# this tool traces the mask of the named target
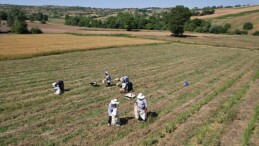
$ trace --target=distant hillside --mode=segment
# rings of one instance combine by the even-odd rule
[[[259,29],[259,5],[255,5],[255,6],[244,7],[236,8],[229,8],[217,9],[215,10],[215,14],[209,15],[204,16],[192,17],[192,19],[196,18],[203,19],[207,19],[212,21],[212,24],[223,25],[227,23],[230,23],[231,25],[231,29],[229,29],[233,31],[237,29],[243,30],[243,24],[247,22],[252,22],[254,27],[253,29],[248,32],[251,33],[252,33]]]
[[[155,7],[145,8],[122,8],[118,9],[104,8],[100,8],[82,7],[78,6],[74,7],[62,6],[54,6],[50,5],[42,6],[30,6],[18,5],[14,5],[0,4],[0,11],[8,11],[12,8],[14,7],[18,7],[24,10],[27,14],[39,12],[39,11],[45,13],[43,14],[47,14],[50,18],[64,18],[66,14],[72,16],[76,15],[85,16],[102,19],[111,16],[115,16],[119,12],[129,12],[133,13],[136,11],[145,13],[148,15],[150,15],[154,13],[159,13],[165,11],[169,11],[170,8],[159,8]]]
[[[207,19],[211,19],[216,18],[227,15],[240,13],[249,11],[258,10],[259,10],[259,5],[256,5],[252,6],[247,6],[241,7],[229,8],[225,8],[215,9],[215,13],[211,15],[199,16],[194,16],[191,18]]]

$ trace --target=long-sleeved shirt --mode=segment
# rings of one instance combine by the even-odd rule
[[[112,116],[113,109],[116,108],[116,105],[115,105],[111,103],[109,103],[108,110],[109,117],[110,116]]]
[[[147,108],[147,103],[146,99],[141,99],[143,100],[137,99],[136,103],[139,108],[143,110]]]

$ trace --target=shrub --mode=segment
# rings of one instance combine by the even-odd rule
[[[228,30],[224,27],[220,25],[214,25],[213,27],[212,25],[209,31],[211,33],[217,34],[222,33],[226,33],[227,31]]]
[[[252,34],[255,36],[259,36],[259,31],[256,31]]]
[[[31,28],[30,32],[33,34],[39,34],[43,33],[42,30],[37,27],[35,28]]]
[[[7,13],[3,11],[0,11],[0,20],[7,20]]]
[[[211,25],[211,22],[209,21],[204,20],[200,19],[195,18],[197,19],[190,20],[186,23],[185,28],[186,31],[190,31],[201,32],[209,32],[209,29]]]
[[[231,24],[230,23],[226,23],[225,25],[224,23],[224,28],[228,30],[229,29],[231,28]]]
[[[249,30],[253,29],[253,24],[250,22],[246,22],[243,26],[244,31],[245,30]]]
[[[234,34],[240,35],[244,34],[248,34],[248,32],[244,30],[242,30],[236,29],[234,32]]]
[[[215,12],[214,8],[208,7],[204,7],[206,8],[203,8],[201,13],[200,16],[207,15],[214,14]]]
[[[46,21],[42,20],[41,23],[42,24],[46,24]]]

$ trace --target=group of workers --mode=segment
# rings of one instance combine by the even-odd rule
[[[134,104],[134,112],[135,118],[139,120],[140,122],[141,120],[145,121],[147,117],[147,102],[145,96],[141,93],[140,92],[137,96],[137,99],[135,103]],[[113,125],[120,126],[121,124],[119,116],[119,111],[117,107],[117,106],[119,103],[117,99],[112,99],[114,100],[111,100],[108,106],[108,116],[109,114],[108,122],[108,126]],[[127,93],[132,91],[133,89],[133,85],[131,81],[130,83],[128,76],[124,76],[118,79],[120,82],[116,84],[116,85],[120,87],[120,92],[123,93]],[[105,73],[105,77],[107,85],[107,86],[111,86],[112,84],[112,82],[110,74],[106,71]]]
[[[133,89],[133,85],[131,81],[130,83],[128,76],[124,76],[120,78],[119,77],[117,81],[121,81],[116,84],[116,85],[120,87],[120,92],[123,93],[127,93],[132,91]],[[111,86],[112,84],[112,82],[110,74],[106,71],[105,74],[105,81],[107,85],[105,86]]]
[[[147,117],[147,102],[144,95],[141,93],[140,92],[137,96],[137,99],[135,103],[134,104],[134,112],[135,118],[139,120],[139,121],[143,120],[145,121]],[[119,111],[117,107],[117,106],[119,103],[117,99],[114,99],[110,101],[108,108],[108,115],[109,113],[108,124],[109,126],[112,125],[120,126],[121,124],[119,116]],[[128,76],[124,76],[118,79],[118,81],[121,81],[116,84],[116,85],[120,87],[120,90],[118,90],[122,93],[128,93],[133,91],[133,85],[131,81],[130,83]],[[64,93],[64,81],[60,80],[53,83],[52,84],[52,85],[54,89],[54,94],[59,94],[57,95]],[[105,74],[105,78],[106,86],[112,86],[112,82],[110,74],[106,71]],[[97,82],[94,82],[90,85],[95,84],[97,85]]]
[[[147,102],[144,95],[141,93],[139,93],[137,97],[137,99],[135,103],[134,104],[134,112],[135,118],[139,121],[143,120],[144,121],[146,120],[147,116]],[[121,124],[119,116],[119,112],[117,106],[119,103],[117,99],[112,99],[108,106],[108,116],[109,114],[108,122],[108,126],[113,125],[120,126]]]

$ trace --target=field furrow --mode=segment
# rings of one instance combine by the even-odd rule
[[[154,45],[114,48],[86,51],[16,60],[0,60],[0,102],[0,145],[124,145],[150,145],[154,144],[161,145],[167,145],[198,144],[197,131],[214,131],[206,137],[201,143],[210,145],[220,137],[226,145],[240,142],[240,136],[251,117],[256,105],[253,101],[257,101],[257,83],[249,84],[258,66],[258,52],[231,48],[217,47],[199,45],[177,44]],[[119,88],[115,86],[109,87],[102,85],[98,87],[90,87],[89,82],[96,81],[100,82],[106,70],[110,72],[113,79],[125,75],[129,76],[134,85],[134,94],[142,92],[147,96],[149,117],[146,122],[137,122],[133,114],[133,105],[135,101],[123,98],[124,94],[119,93]],[[119,108],[122,127],[107,126],[107,107],[110,100],[115,98],[120,100]],[[65,80],[66,93],[59,96],[53,94],[51,83],[59,79]],[[238,118],[231,119],[230,122],[225,122],[223,118],[234,115]],[[238,133],[232,141],[224,140],[234,133]],[[251,143],[256,143],[255,139],[258,135],[253,134],[250,139]],[[235,129],[241,122],[245,126],[241,129]],[[184,87],[184,81],[189,81],[190,86]],[[221,109],[222,105],[229,105],[229,112],[226,107]],[[215,124],[218,119],[223,120],[220,124]],[[222,118],[221,112],[226,113]],[[219,130],[213,128],[214,124]],[[258,131],[257,125],[254,132]],[[239,107],[248,107],[243,109]],[[232,99],[236,101],[232,103]]]

